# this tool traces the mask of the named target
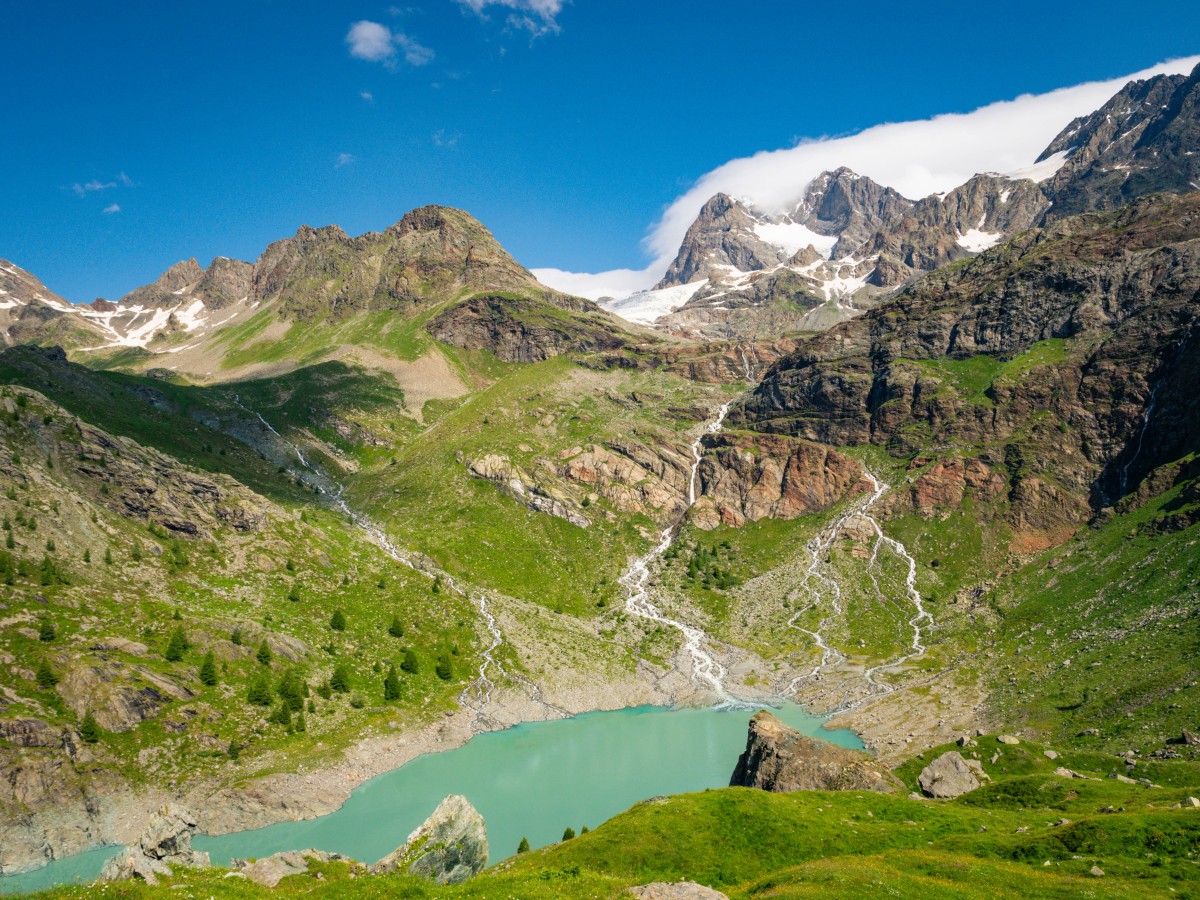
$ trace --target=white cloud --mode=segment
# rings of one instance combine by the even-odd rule
[[[105,214],[113,214],[121,212],[121,208],[119,204],[113,203],[103,209],[102,212]]]
[[[540,282],[563,292],[593,300],[598,300],[605,297],[622,298],[653,285],[661,277],[663,270],[656,260],[649,268],[642,270],[619,269],[595,274],[575,273],[555,268],[538,268],[530,270]]]
[[[84,183],[76,183],[72,185],[71,190],[78,196],[82,198],[93,192],[102,192],[117,186],[116,182],[101,182],[98,180],[94,179]]]
[[[356,163],[357,159],[353,154],[343,152],[338,154],[335,160],[335,168],[340,168]]]
[[[434,58],[434,52],[403,33],[396,32],[384,25],[366,20],[362,20],[352,24],[345,38],[345,42],[349,46],[351,56],[369,61],[393,64],[398,50],[402,53],[405,61],[414,66],[423,66]]]
[[[1128,76],[990,104],[967,114],[945,114],[927,120],[882,124],[846,137],[809,140],[787,149],[760,152],[751,157],[732,160],[701,177],[688,191],[671,204],[650,230],[643,244],[654,261],[643,273],[645,279],[634,288],[652,287],[671,262],[686,231],[705,202],[719,191],[747,200],[768,211],[783,211],[799,199],[810,181],[819,173],[845,165],[914,199],[950,190],[979,172],[1007,172],[1029,165],[1073,118],[1093,112],[1129,81],[1166,73],[1187,73],[1200,62],[1200,55],[1167,62]],[[591,275],[543,268],[538,278],[553,287],[589,296],[614,283],[627,283],[628,269]]]
[[[510,11],[507,17],[508,24],[514,27],[525,29],[536,35],[559,31],[557,17],[564,5],[564,0],[457,0],[460,4],[483,16],[487,7],[496,6]]]
[[[361,91],[359,95],[361,99],[362,99],[368,103],[373,103],[375,98],[371,92],[365,91]]]
[[[440,129],[432,135],[432,140],[435,146],[451,148],[456,147],[461,137],[461,132],[447,132],[446,129]]]

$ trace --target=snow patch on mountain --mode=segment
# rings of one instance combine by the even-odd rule
[[[638,292],[619,300],[602,301],[600,305],[609,311],[635,324],[651,325],[662,316],[670,313],[684,305],[709,283],[707,278],[690,284],[655,290]]]
[[[836,235],[832,236],[821,235],[802,224],[791,222],[776,223],[762,222],[754,225],[754,230],[758,237],[769,243],[782,249],[790,255],[811,245],[828,260],[838,239]]]

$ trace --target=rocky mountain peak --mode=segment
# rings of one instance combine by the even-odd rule
[[[809,185],[804,197],[790,215],[792,221],[804,225],[819,234],[839,237],[833,252],[835,258],[846,256],[866,241],[884,222],[911,207],[914,203],[892,188],[883,186],[845,166],[819,174]]]
[[[755,230],[765,220],[750,210],[746,205],[724,193],[718,193],[707,201],[685,236],[679,252],[656,289],[688,284],[703,278],[716,279],[733,271],[752,271],[770,267],[786,260],[787,255],[780,247],[764,240]]]

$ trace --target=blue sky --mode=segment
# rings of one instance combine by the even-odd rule
[[[1122,75],[1200,50],[1200,4],[1168,1],[1147,12],[1129,3],[856,4],[696,0],[405,0],[401,3],[261,0],[99,3],[7,3],[2,104],[0,254],[37,275],[67,299],[116,298],[181,258],[226,255],[254,260],[268,242],[292,234],[300,224],[339,224],[351,233],[382,229],[417,205],[442,202],[472,211],[525,265],[584,271],[646,266],[652,255],[641,243],[649,228],[706,173],[735,158],[892,122],[972,110],[994,101]]]

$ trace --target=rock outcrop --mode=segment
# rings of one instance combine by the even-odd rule
[[[482,817],[464,796],[452,795],[445,799],[425,822],[410,834],[405,844],[369,868],[372,873],[381,874],[396,872],[418,875],[442,884],[459,884],[476,875],[486,867],[489,852],[485,825]]]
[[[936,799],[950,799],[977,789],[987,777],[980,763],[976,760],[964,758],[958,751],[951,751],[941,755],[923,769],[918,778],[918,782],[924,795]]]
[[[747,747],[739,758],[730,782],[731,786],[752,787],[774,792],[788,792],[802,790],[862,790],[891,793],[903,787],[887,766],[865,752],[845,748],[801,734],[767,711],[760,711],[750,719]]]
[[[657,882],[628,888],[626,893],[641,900],[728,900],[727,895],[708,887],[690,881],[672,882]]]
[[[252,861],[236,859],[231,862],[231,868],[241,873],[249,880],[268,888],[274,888],[286,877],[308,873],[311,863],[320,863],[341,862],[353,866],[359,865],[353,860],[340,854],[311,849],[296,851],[285,851]]]
[[[168,805],[155,814],[136,844],[125,848],[122,853],[107,862],[100,875],[100,881],[120,881],[138,879],[152,885],[157,883],[157,876],[169,874],[172,866],[207,867],[210,863],[208,853],[192,850],[191,842],[196,830],[196,821],[186,810]]]
[[[489,481],[504,493],[531,509],[553,515],[581,528],[588,528],[592,522],[576,508],[569,496],[549,485],[535,483],[531,477],[516,466],[506,457],[495,454],[488,454],[468,464],[468,469],[473,476]]]

